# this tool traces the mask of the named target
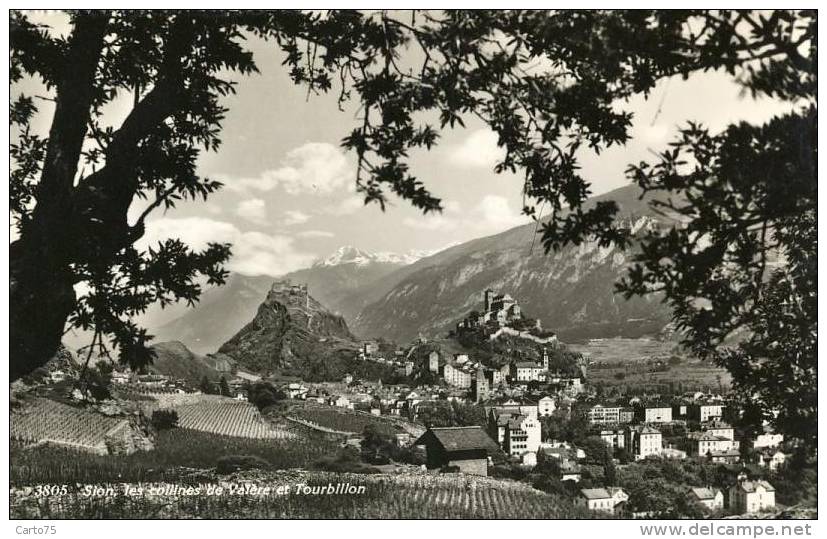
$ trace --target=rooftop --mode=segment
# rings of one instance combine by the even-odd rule
[[[767,491],[775,492],[775,488],[768,482],[764,480],[759,480],[755,481],[744,481],[740,482],[737,486],[742,490],[748,493],[754,493],[760,487],[764,488]]]
[[[478,426],[470,426],[466,427],[453,427],[431,428],[415,443],[419,444],[426,437],[430,435],[434,437],[441,446],[447,451],[454,451],[480,449],[496,449],[496,445],[482,428]]]
[[[581,495],[588,499],[607,499],[612,497],[607,490],[603,488],[593,488],[591,489],[581,489],[580,491]]]
[[[699,487],[693,487],[689,490],[700,500],[705,500],[714,499],[719,492],[721,492],[716,489]]]

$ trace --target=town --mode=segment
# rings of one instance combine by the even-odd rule
[[[486,289],[482,294],[482,308],[458,323],[451,336],[491,343],[510,338],[510,353],[497,356],[499,363],[478,359],[473,352],[449,353],[442,344],[422,337],[406,348],[380,341],[362,341],[353,364],[375,365],[393,374],[390,381],[372,380],[348,374],[333,382],[279,381],[239,369],[216,382],[204,378],[199,386],[163,374],[137,374],[115,369],[111,374],[112,386],[122,391],[175,400],[210,394],[241,403],[252,402],[261,409],[278,402],[286,420],[323,433],[343,435],[343,446],[364,447],[367,425],[394,425],[389,447],[370,456],[374,465],[398,464],[396,471],[467,474],[525,480],[534,476],[535,486],[561,493],[589,512],[636,518],[671,515],[737,515],[766,513],[776,509],[776,491],[771,479],[782,475],[799,447],[765,425],[760,433],[739,429],[742,411],[726,392],[692,391],[671,394],[601,395],[589,379],[589,360],[570,351],[550,332],[542,330],[539,320],[526,319],[516,298]],[[678,482],[679,495],[656,499],[660,492],[642,488],[640,482],[619,480],[627,469],[656,470],[682,463],[698,472]],[[299,304],[308,304],[306,285],[278,284]],[[51,383],[63,382],[68,374],[58,369],[49,373]],[[269,388],[272,398],[261,405],[262,388]]]

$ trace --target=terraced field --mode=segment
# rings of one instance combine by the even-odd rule
[[[12,410],[10,418],[10,439],[27,443],[50,443],[101,454],[107,454],[106,436],[127,425],[127,420],[110,417],[90,411],[70,406],[43,398],[36,398],[19,408]]]
[[[310,422],[325,428],[337,431],[361,434],[367,425],[374,425],[379,432],[391,435],[408,431],[415,430],[417,426],[412,424],[406,424],[407,429],[393,420],[386,417],[379,417],[364,413],[352,411],[326,406],[306,406],[296,408],[290,411],[289,415],[294,418]]]
[[[290,518],[342,518],[462,519],[466,518],[501,519],[534,518],[538,519],[595,518],[572,504],[569,500],[541,492],[521,483],[462,475],[383,475],[336,474],[323,472],[286,471],[271,473],[254,472],[225,479],[222,483],[227,489],[233,485],[287,486],[289,494],[166,497],[162,495],[138,497],[119,496],[116,500],[84,498],[73,492],[59,498],[34,498],[24,489],[14,489],[11,494],[11,513],[16,518],[79,518]],[[337,484],[363,488],[360,493],[330,493],[302,494],[297,485],[323,488]]]
[[[292,438],[293,434],[273,427],[263,419],[258,410],[251,403],[224,398],[207,400],[188,404],[179,405],[171,407],[179,414],[178,427],[226,436],[257,439],[285,439]]]

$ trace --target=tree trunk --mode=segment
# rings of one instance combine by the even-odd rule
[[[86,133],[94,91],[95,76],[109,20],[109,12],[92,11],[76,14],[73,19],[74,26],[57,85],[55,112],[49,134],[49,140],[31,218],[22,226],[20,239],[10,246],[10,380],[14,381],[43,365],[56,353],[62,338],[66,322],[75,304],[74,282],[71,257],[73,234],[72,220],[73,208],[72,197],[79,159]]]
[[[10,249],[10,380],[13,381],[43,365],[54,356],[60,345],[66,321],[76,303],[72,275],[67,266],[63,268],[45,260],[41,249],[26,250],[20,241],[16,241]]]

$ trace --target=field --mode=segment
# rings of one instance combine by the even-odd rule
[[[12,489],[10,510],[13,518],[243,518],[351,518],[460,519],[464,518],[539,519],[589,517],[583,511],[562,498],[544,493],[522,484],[507,481],[452,475],[368,475],[289,471],[281,472],[239,474],[220,483],[227,489],[250,484],[285,488],[283,493],[173,496],[147,494],[142,496],[130,497],[119,494],[107,497],[86,497],[73,488],[65,495],[38,497],[29,489]],[[304,494],[297,492],[297,485],[320,486],[324,488],[337,484],[349,484],[354,488],[365,486],[362,493]]]
[[[16,485],[93,483],[163,481],[190,482],[197,480],[197,476],[191,476],[192,469],[207,469],[215,467],[219,459],[226,456],[251,455],[263,459],[273,469],[309,467],[321,457],[334,454],[339,447],[339,441],[334,437],[327,436],[297,426],[291,439],[256,439],[219,436],[186,429],[174,429],[157,433],[154,450],[124,455],[99,455],[84,453],[61,447],[42,446],[25,448],[23,443],[13,444],[10,456],[10,483]]]
[[[105,439],[106,435],[125,424],[125,420],[111,417],[66,405],[44,398],[36,398],[13,410],[10,417],[10,438],[21,442],[34,443],[47,442],[105,454],[106,450]]]
[[[675,391],[725,391],[731,385],[731,378],[725,370],[715,365],[690,356],[677,348],[674,342],[643,339],[612,338],[591,340],[584,344],[568,345],[572,350],[580,352],[589,357],[588,379],[590,384],[612,387],[626,388],[622,390],[636,394],[646,391],[652,392]]]
[[[273,427],[262,418],[258,410],[248,402],[223,399],[183,405],[172,407],[179,415],[178,427],[188,429],[226,436],[257,439],[285,439],[293,437],[291,433]]]
[[[675,342],[650,339],[606,338],[608,339],[591,339],[585,343],[567,344],[570,350],[581,353],[591,361],[605,363],[640,362],[659,359],[666,360],[673,355],[682,355]]]
[[[348,411],[326,406],[306,406],[294,408],[289,412],[289,416],[316,424],[322,427],[339,431],[361,434],[367,425],[374,425],[378,431],[389,435],[405,432],[400,428],[396,427],[393,423],[367,414]]]

